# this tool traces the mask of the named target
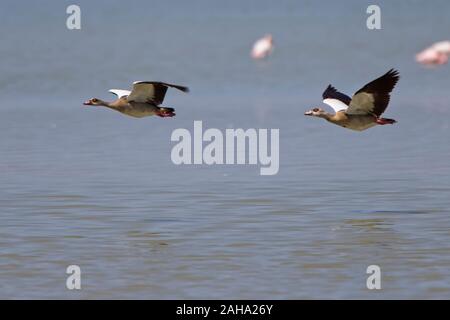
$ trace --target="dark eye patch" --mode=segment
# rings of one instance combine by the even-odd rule
[[[313,110],[314,112],[318,112],[319,110],[319,108],[314,108]]]

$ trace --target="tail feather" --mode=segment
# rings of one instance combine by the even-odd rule
[[[385,118],[378,118],[376,121],[377,123],[381,125],[392,124],[396,123],[397,121],[393,119]]]
[[[175,109],[166,107],[159,107],[159,109],[157,115],[160,117],[173,117],[177,114],[173,113],[175,112]]]

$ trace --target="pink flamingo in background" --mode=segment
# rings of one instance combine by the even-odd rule
[[[450,41],[443,41],[435,43],[431,46],[420,52],[416,56],[416,62],[426,65],[440,65],[445,64],[448,62],[450,54]]]
[[[271,54],[273,50],[274,46],[273,45],[273,38],[271,34],[267,34],[262,38],[256,41],[254,45],[253,46],[251,53],[251,57],[255,59],[261,59],[265,58]]]

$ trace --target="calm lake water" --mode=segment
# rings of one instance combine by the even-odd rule
[[[449,66],[425,68],[415,64],[414,54],[434,42],[450,38],[449,1],[435,1],[433,7],[424,1],[377,1],[382,10],[382,30],[373,31],[366,29],[366,1],[349,1],[344,5],[333,2],[299,1],[129,1],[124,8],[122,1],[77,1],[82,11],[82,30],[66,30],[66,8],[72,1],[44,1],[36,2],[3,0],[0,5],[0,93],[2,98],[0,124],[0,298],[16,299],[33,298],[84,299],[247,298],[261,299],[338,298],[387,299],[404,298],[450,298],[450,85]],[[179,128],[193,130],[193,120],[202,120],[205,128],[280,128],[280,172],[274,176],[259,176],[259,165],[175,166],[170,159],[172,130]],[[357,133],[302,115],[309,108],[321,105],[321,93],[330,82],[348,95],[394,66],[402,75],[385,116],[399,120],[397,124]],[[110,87],[127,89],[134,80],[160,80],[190,86],[191,94],[169,91],[164,105],[177,108],[176,118],[130,118],[107,109],[82,107],[82,102],[93,97],[108,99]],[[248,56],[253,41],[268,32],[273,34],[276,48],[272,57],[264,62],[253,62]],[[79,265],[82,271],[82,290],[66,290],[66,266]],[[378,264],[382,273],[382,290],[366,289],[366,267]]]

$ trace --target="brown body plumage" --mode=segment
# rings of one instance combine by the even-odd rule
[[[340,111],[335,114],[329,114],[324,118],[328,121],[342,127],[358,131],[362,131],[377,125],[376,118],[372,115],[354,115],[348,114],[344,111]]]
[[[114,101],[109,103],[104,101],[99,105],[101,105],[122,113],[133,117],[140,118],[155,115],[159,115],[161,112],[161,108],[151,103],[129,102],[128,103],[127,99],[122,97]],[[163,109],[169,109],[168,107]]]

